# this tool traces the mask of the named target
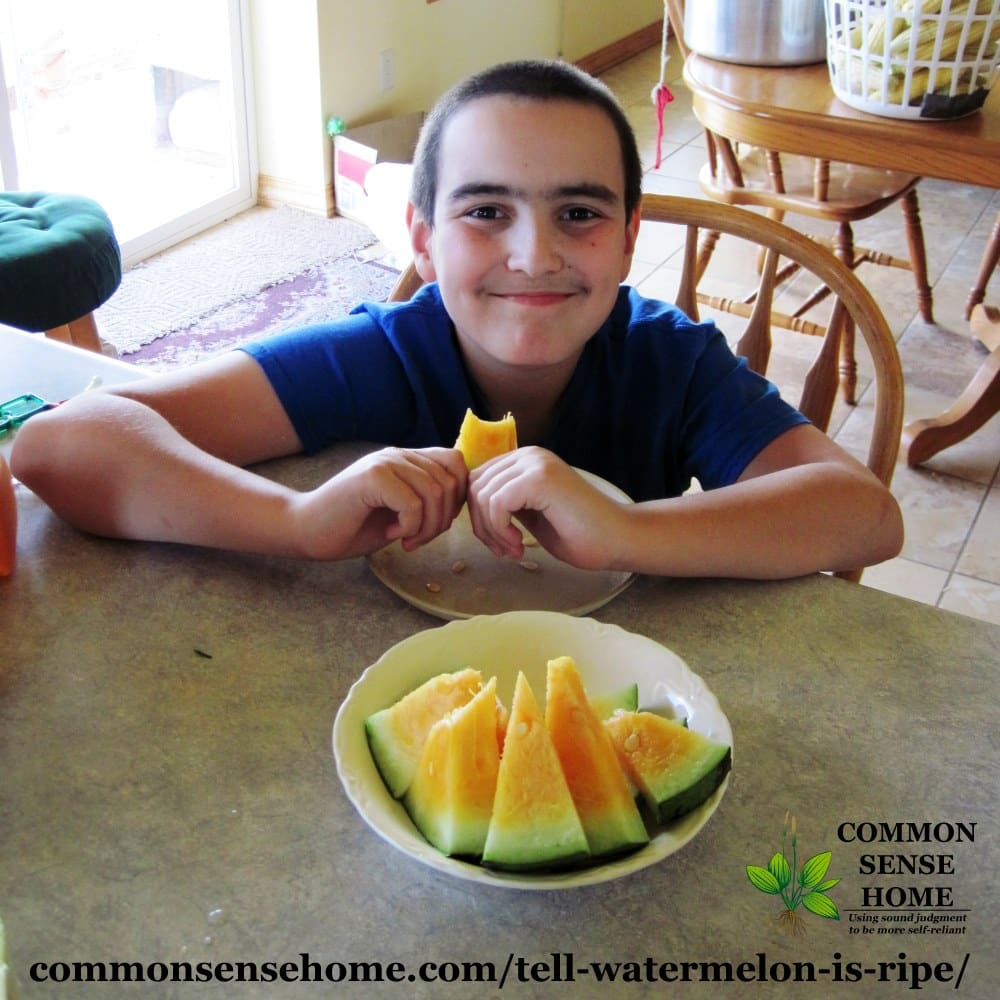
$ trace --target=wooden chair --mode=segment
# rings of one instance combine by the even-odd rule
[[[424,284],[423,280],[416,271],[415,265],[411,261],[402,272],[387,297],[387,301],[394,302],[407,301]]]
[[[829,287],[833,301],[833,318],[823,331],[803,321],[800,332],[821,334],[817,350],[796,405],[823,432],[827,432],[838,390],[838,335],[841,315],[850,318],[867,346],[874,373],[874,421],[866,459],[867,465],[882,482],[890,486],[898,453],[902,428],[904,387],[902,369],[893,336],[878,305],[854,273],[822,245],[779,222],[739,208],[695,199],[645,194],[642,203],[643,225],[662,224],[684,227],[685,237],[676,303],[691,318],[699,318],[701,305],[723,309],[726,303],[707,290],[699,290],[699,245],[706,231],[725,235],[765,250],[754,305],[739,312],[747,321],[734,347],[755,371],[767,373],[772,351],[772,322],[781,315],[775,308],[779,258],[791,261]],[[411,262],[389,295],[389,301],[406,301],[423,284]],[[839,572],[840,577],[857,582],[862,570]]]
[[[971,319],[976,306],[983,302],[986,288],[993,273],[1000,262],[1000,212],[999,212],[983,256],[974,286],[971,290],[967,301],[965,313],[966,319]]]
[[[911,174],[840,163],[734,144],[727,137],[705,130],[709,158],[698,179],[703,191],[712,200],[734,205],[766,209],[768,217],[781,222],[788,212],[836,224],[833,252],[852,270],[865,262],[913,270],[919,312],[924,322],[933,323],[932,293],[928,282],[926,256],[916,188],[920,178]],[[895,202],[900,202],[905,220],[909,259],[904,259],[854,244],[852,224],[875,215]],[[854,356],[854,330],[848,317],[841,335],[841,384],[845,401],[855,402],[857,371]],[[672,32],[684,57],[688,55],[683,32],[684,0],[665,0],[666,12]],[[717,236],[707,232],[701,251],[700,266],[704,270],[715,248]],[[803,313],[829,293],[821,286],[799,309]]]

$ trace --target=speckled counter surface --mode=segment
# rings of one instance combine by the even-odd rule
[[[825,577],[771,584],[643,579],[593,616],[649,636],[674,649],[716,694],[734,729],[735,764],[727,794],[707,827],[680,852],[627,878],[583,889],[531,893],[474,885],[430,871],[375,837],[349,803],[336,775],[330,744],[332,721],[351,684],[389,645],[440,622],[406,605],[378,583],[362,560],[326,565],[94,539],[72,531],[22,489],[19,567],[0,588],[0,902],[11,957],[24,997],[482,997],[499,995],[496,984],[340,983],[65,984],[32,982],[34,964],[136,962],[157,971],[173,961],[226,974],[224,963],[344,963],[404,963],[407,977],[425,963],[493,963],[499,974],[512,958],[504,993],[517,997],[694,996],[868,997],[899,994],[918,963],[955,969],[950,982],[926,983],[919,997],[952,995],[961,968],[960,996],[991,1000],[1000,994],[996,735],[1000,629]],[[776,922],[781,906],[748,883],[746,864],[764,865],[780,847],[786,810],[797,817],[799,859],[828,850],[840,922],[804,914],[805,935],[789,937]],[[867,934],[856,914],[878,917],[863,895],[869,887],[948,888],[962,933]],[[956,843],[863,843],[847,836],[852,830],[927,823],[941,835],[975,823],[974,839]],[[865,875],[864,854],[951,855],[952,874]],[[734,982],[602,983],[590,963],[620,963],[618,977],[677,977],[683,962],[698,964],[688,978],[709,974],[703,963],[729,963]],[[268,470],[302,486],[324,475],[330,456]],[[796,963],[813,963],[817,981],[804,986],[780,981]]]

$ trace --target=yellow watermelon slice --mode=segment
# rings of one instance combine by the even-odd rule
[[[635,802],[611,739],[589,701],[574,659],[565,656],[548,661],[545,721],[593,856],[600,857],[623,853],[639,848],[649,841],[648,833]]]
[[[482,855],[491,818],[500,760],[498,740],[498,702],[496,696],[496,679],[492,678],[472,700],[447,714],[431,728],[413,779],[403,798],[404,805],[417,827],[428,841],[445,855],[476,856]]]
[[[401,798],[409,787],[431,728],[447,713],[471,701],[482,687],[482,675],[477,669],[465,668],[453,673],[434,676],[391,706],[368,717],[365,723],[366,736],[375,762],[384,781],[394,798]]]
[[[475,415],[471,409],[467,409],[455,446],[461,452],[470,471],[488,460],[517,448],[517,437],[514,417],[509,413],[500,421],[486,421]]]
[[[500,869],[519,870],[560,867],[579,861],[589,854],[587,840],[536,698],[523,673],[518,673],[499,771],[492,816],[483,854],[483,864]]]
[[[639,790],[659,823],[665,824],[688,813],[704,802],[720,785],[731,768],[731,748],[688,728],[682,723],[645,711],[633,712],[617,711],[604,723],[627,775]]]

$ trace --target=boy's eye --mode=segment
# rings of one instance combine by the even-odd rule
[[[563,215],[566,220],[572,222],[589,221],[600,218],[600,213],[591,208],[584,206],[572,206],[564,211]]]
[[[477,206],[466,212],[466,216],[470,218],[487,221],[492,221],[501,218],[502,214],[498,207],[486,205],[488,206]]]

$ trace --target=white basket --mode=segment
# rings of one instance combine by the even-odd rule
[[[827,54],[832,87],[837,97],[851,107],[881,116],[912,119],[949,119],[971,114],[983,105],[1000,65],[1000,0],[826,0]]]

